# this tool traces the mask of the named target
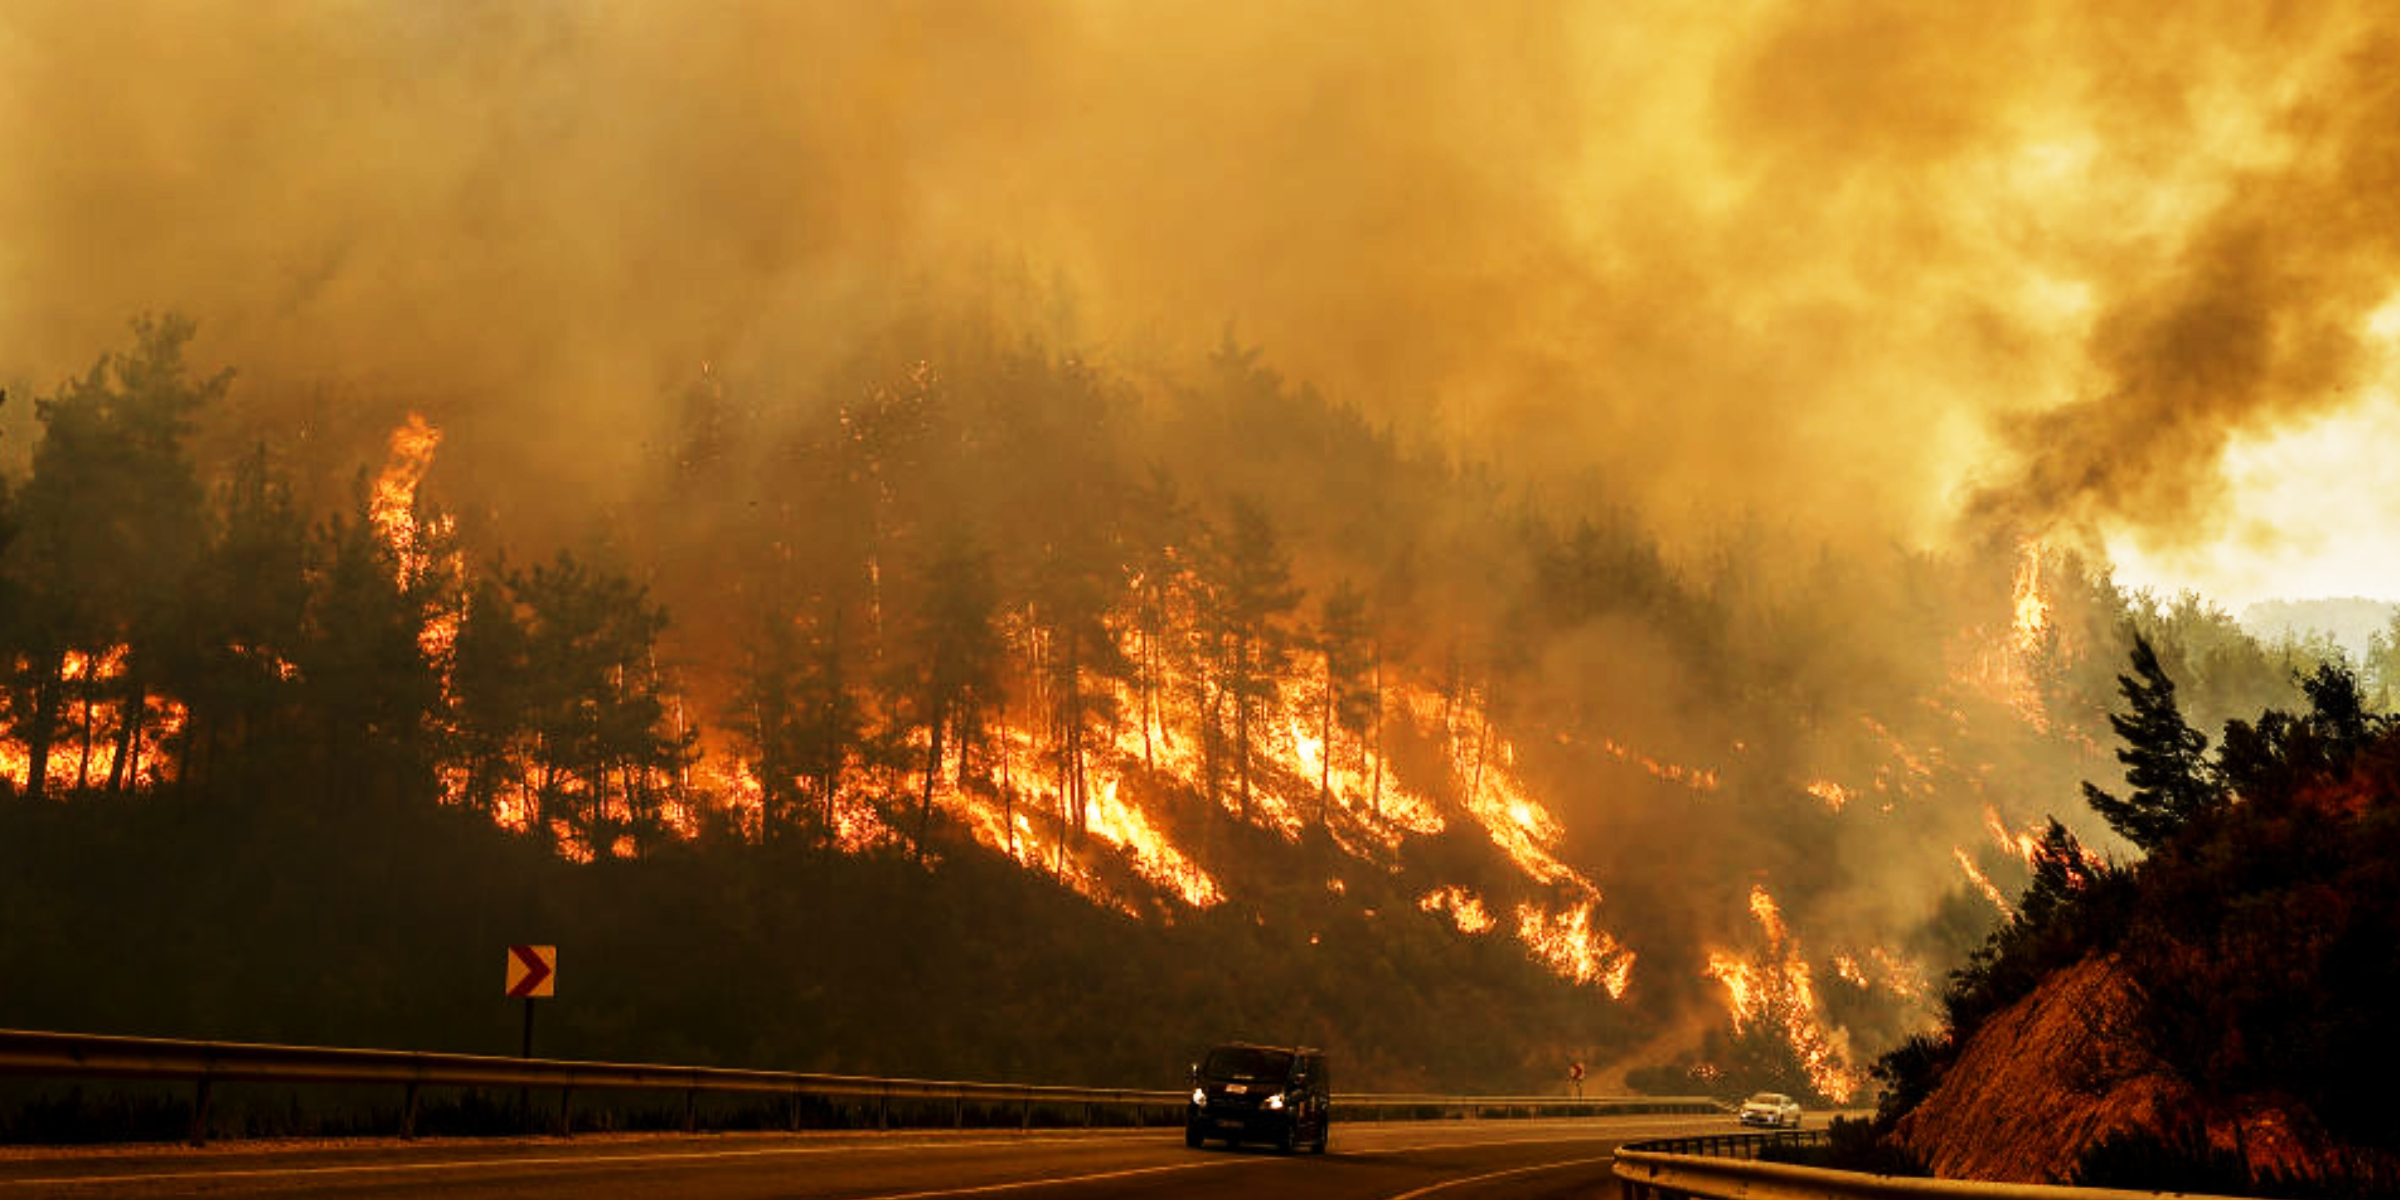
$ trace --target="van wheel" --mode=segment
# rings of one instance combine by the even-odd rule
[[[1330,1123],[1329,1119],[1321,1121],[1312,1150],[1314,1154],[1321,1155],[1326,1153],[1329,1141]]]
[[[1198,1148],[1203,1146],[1205,1139],[1201,1130],[1198,1126],[1187,1125],[1186,1134],[1186,1146],[1192,1148]]]
[[[1275,1148],[1279,1154],[1290,1155],[1297,1150],[1297,1121],[1285,1125],[1278,1134],[1275,1143]]]

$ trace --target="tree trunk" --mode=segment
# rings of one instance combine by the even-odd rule
[[[1373,669],[1373,730],[1372,734],[1374,761],[1371,795],[1371,811],[1380,818],[1380,794],[1384,762],[1383,733],[1383,662],[1379,646],[1375,651]]]
[[[1000,720],[999,776],[1007,852],[1013,861],[1017,858],[1013,808],[1013,784],[1011,772],[1012,749],[1008,733],[1006,696],[1003,692]]]
[[[37,799],[45,794],[52,749],[55,741],[63,688],[64,651],[56,651],[48,655],[35,688],[34,711],[27,737],[29,767],[26,795]]]
[[[1468,797],[1470,805],[1481,797],[1485,761],[1488,755],[1488,748],[1491,725],[1489,709],[1490,699],[1487,692],[1480,716],[1473,781]]]
[[[1236,752],[1236,768],[1240,792],[1240,812],[1245,823],[1250,819],[1252,802],[1250,771],[1251,765],[1251,745],[1249,735],[1249,694],[1250,686],[1248,646],[1245,641],[1238,651],[1236,679],[1240,689],[1235,694]]]
[[[1335,665],[1333,656],[1329,651],[1325,656],[1325,690],[1321,712],[1320,777],[1320,792],[1317,816],[1320,828],[1326,825],[1330,794],[1330,767],[1334,749],[1333,720],[1335,705]]]
[[[129,671],[119,726],[115,757],[112,763],[107,789],[111,794],[122,794],[128,782],[138,788],[139,782],[136,760],[142,748],[142,730],[146,720],[146,687],[135,681],[133,673]]]
[[[1141,713],[1145,766],[1151,773],[1156,771],[1152,731],[1156,718],[1157,654],[1155,646],[1158,631],[1163,621],[1163,616],[1154,600],[1149,605],[1148,621],[1142,635],[1142,700]]]
[[[924,784],[914,850],[915,859],[921,866],[925,855],[925,843],[929,830],[933,800],[942,763],[944,717],[938,704],[933,708],[927,757],[924,772]]]
[[[96,701],[91,679],[93,668],[92,659],[86,658],[83,674],[81,740],[76,785],[76,791],[81,792],[88,788],[91,760],[95,743],[95,715]]]

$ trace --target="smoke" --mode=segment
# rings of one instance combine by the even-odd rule
[[[2110,516],[2169,530],[2220,499],[2216,457],[2229,437],[2339,404],[2360,372],[2356,322],[2389,291],[2393,104],[2370,7],[2201,5],[1929,14],[1917,6],[1750,4],[1697,19],[1673,6],[1075,4],[748,5],[354,3],[94,6],[34,0],[0,15],[0,221],[0,362],[14,381],[44,386],[112,343],[129,313],[178,308],[262,390],[325,385],[431,405],[512,503],[589,502],[656,447],[658,397],[709,362],[805,399],[837,359],[934,297],[1133,363],[1191,352],[1229,322],[1297,378],[1512,468],[1606,483],[1678,528],[1761,507],[1874,537],[1940,538],[1971,475],[1970,516],[2041,526]]]
[[[2394,49],[2391,29],[2328,39],[2317,79],[2287,81],[2291,102],[2274,110],[2266,133],[2275,150],[2234,174],[2154,269],[2137,275],[2099,308],[2085,339],[2092,385],[2072,401],[2026,415],[2003,430],[2021,465],[2015,474],[1992,482],[1977,496],[1974,511],[2017,528],[2087,531],[2100,521],[2132,526],[2150,544],[2172,550],[2223,532],[2227,494],[2221,459],[2235,438],[2289,428],[2351,408],[2384,364],[2365,336],[2373,313],[2400,293],[2400,133],[2400,94],[2384,65]]]

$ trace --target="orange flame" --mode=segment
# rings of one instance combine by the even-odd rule
[[[1963,848],[1954,847],[1954,858],[1968,879],[1995,907],[2005,917],[2014,917],[2015,911],[2001,892],[1975,863]]]
[[[1725,986],[1730,1017],[1737,1032],[1763,1020],[1782,1034],[1818,1092],[1837,1101],[1847,1101],[1863,1084],[1863,1074],[1850,1064],[1846,1036],[1825,1026],[1811,966],[1794,942],[1776,903],[1763,885],[1753,885],[1748,906],[1766,941],[1763,953],[1753,960],[1726,950],[1711,950],[1704,974]]]
[[[1636,955],[1605,931],[1593,927],[1593,902],[1586,901],[1554,914],[1529,903],[1517,906],[1518,935],[1542,962],[1562,977],[1580,984],[1600,984],[1613,999],[1621,999],[1629,985]]]
[[[1841,785],[1825,778],[1810,782],[1805,788],[1807,793],[1825,803],[1830,811],[1837,813],[1842,811],[1852,798],[1852,793]]]
[[[1497,923],[1478,897],[1459,886],[1449,885],[1427,893],[1417,902],[1420,909],[1427,912],[1447,912],[1460,932],[1471,935],[1485,933],[1495,927]]]

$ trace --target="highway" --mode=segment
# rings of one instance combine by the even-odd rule
[[[686,1200],[906,1200],[1130,1197],[1140,1200],[1305,1197],[1339,1200],[1524,1200],[1613,1196],[1609,1159],[1618,1143],[1645,1138],[1727,1130],[1731,1117],[1686,1115],[1336,1124],[1329,1154],[1282,1156],[1264,1149],[1186,1148],[1179,1129],[1080,1131],[918,1131],[391,1142],[295,1147],[134,1148],[39,1152],[0,1159],[0,1200],[42,1196],[134,1198],[199,1196],[568,1198],[597,1196]]]

